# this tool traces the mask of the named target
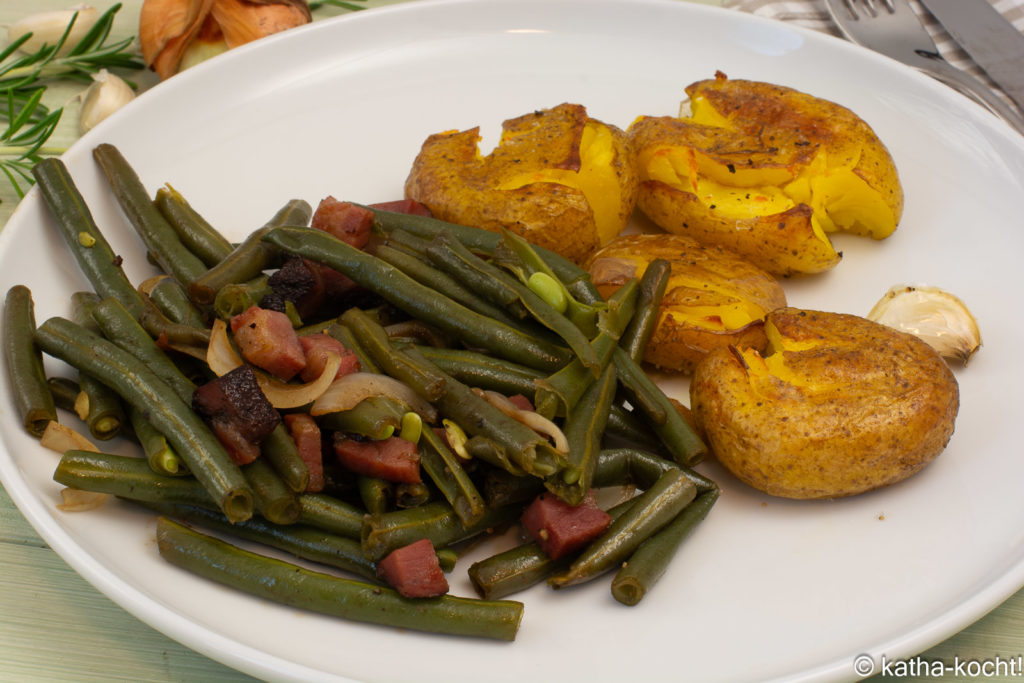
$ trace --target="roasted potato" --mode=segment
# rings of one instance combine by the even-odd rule
[[[643,358],[646,362],[665,370],[691,373],[699,360],[713,349],[730,347],[765,349],[768,343],[763,328],[763,317],[770,311],[786,305],[785,293],[774,277],[721,247],[702,245],[689,237],[667,234],[634,234],[617,237],[594,254],[589,264],[591,279],[605,297],[633,276],[640,277],[652,261],[659,258],[667,260],[671,266],[669,281],[660,306],[658,321]]]
[[[882,240],[895,230],[902,213],[903,194],[896,167],[886,147],[863,119],[840,105],[786,87],[759,82],[728,79],[720,72],[715,79],[696,82],[686,88],[691,112],[689,118],[641,117],[628,130],[641,182],[638,207],[662,229],[728,248],[775,275],[818,273],[834,266],[841,260],[826,233],[841,230]]]
[[[787,308],[767,314],[765,326],[770,348],[766,356],[754,350],[721,349],[708,354],[695,371],[690,390],[691,408],[717,458],[739,479],[764,492],[781,497],[807,499],[847,496],[890,485],[916,473],[943,451],[952,434],[959,404],[958,383],[946,363],[929,345],[914,336],[856,316]]]
[[[493,230],[507,228],[536,244],[556,251],[580,264],[595,249],[619,234],[632,216],[639,186],[623,130],[588,117],[584,106],[568,103],[505,121],[500,142],[487,157],[479,152],[479,128],[434,134],[424,142],[405,183],[405,195],[426,205],[436,217],[446,221]]]

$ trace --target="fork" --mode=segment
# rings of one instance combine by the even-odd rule
[[[934,42],[906,0],[826,0],[826,6],[833,20],[847,39],[904,63],[928,74],[974,99],[1004,120],[1019,133],[1024,135],[1024,119],[978,79],[954,67],[941,57]]]

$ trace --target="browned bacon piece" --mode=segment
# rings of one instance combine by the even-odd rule
[[[285,312],[285,305],[289,300],[293,304],[299,317],[305,319],[315,314],[323,305],[325,297],[325,285],[321,267],[315,263],[299,257],[289,257],[276,272],[269,277],[268,283],[272,290],[260,303],[261,307],[281,312]]]
[[[323,463],[321,430],[311,415],[305,413],[292,413],[282,416],[291,437],[295,443],[301,458],[309,471],[309,481],[305,492],[319,492],[323,490],[325,483]]]
[[[260,444],[281,421],[280,415],[263,394],[257,382],[255,374],[249,366],[243,365],[199,387],[194,391],[192,401],[193,409],[206,420],[218,438],[228,451],[235,463],[241,465],[250,463],[260,455]]]
[[[383,558],[377,565],[377,575],[404,596],[410,598],[424,598],[440,596],[448,592],[449,586],[431,542],[427,539],[422,539],[411,544],[396,549]]]
[[[328,196],[320,202],[312,218],[311,226],[316,229],[324,230],[337,238],[358,249],[365,247],[369,240],[375,218],[373,212],[366,208],[349,202],[340,201],[332,196]]]
[[[283,381],[288,381],[305,367],[306,361],[302,346],[288,316],[282,313],[253,306],[243,313],[231,318],[230,325],[235,341],[246,360],[270,373]]]
[[[526,531],[549,557],[557,559],[580,549],[603,533],[610,523],[611,517],[596,505],[593,491],[589,491],[582,503],[576,506],[569,505],[552,494],[547,492],[539,495],[526,509],[521,518],[521,523]]]
[[[334,437],[334,450],[342,465],[355,473],[399,483],[421,483],[420,457],[416,444],[402,438],[393,436],[383,440],[361,441],[349,438],[337,431]]]
[[[335,378],[359,371],[360,367],[358,356],[333,337],[325,333],[318,333],[305,336],[299,338],[306,358],[306,365],[300,375],[304,382],[311,382],[320,376],[327,361],[328,353],[333,351],[341,356],[342,361]]]

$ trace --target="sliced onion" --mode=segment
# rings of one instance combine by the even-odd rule
[[[324,368],[320,376],[316,379],[304,384],[289,384],[276,379],[262,372],[255,371],[258,384],[268,400],[275,408],[282,409],[297,408],[314,402],[322,396],[332,384],[342,361],[340,354],[333,352],[328,352]]]
[[[206,361],[212,371],[219,377],[243,365],[243,360],[235,351],[230,342],[227,332],[227,325],[222,319],[216,319],[213,323],[206,355]]]
[[[376,396],[382,396],[393,399],[409,407],[429,423],[435,422],[437,416],[436,409],[428,402],[415,393],[407,384],[386,375],[367,372],[354,372],[334,380],[329,387],[314,403],[310,411],[311,415],[317,416],[350,409],[365,399]]]
[[[534,411],[521,409],[505,396],[498,392],[474,388],[474,392],[486,400],[492,405],[506,415],[524,424],[540,434],[551,438],[556,451],[568,454],[569,446],[567,439],[562,431],[554,422]]]
[[[40,442],[42,446],[49,449],[62,454],[70,450],[81,450],[95,452],[100,451],[88,438],[71,428],[54,421],[50,421],[41,437]]]
[[[57,505],[57,508],[66,512],[82,512],[96,509],[107,501],[109,494],[72,488],[63,488],[60,493],[63,502]]]
[[[310,382],[303,384],[293,384],[282,382],[259,370],[254,370],[259,386],[271,405],[279,409],[297,408],[314,402],[328,390],[342,362],[341,355],[329,351],[322,374]],[[227,331],[227,324],[218,318],[213,324],[206,356],[207,362],[213,372],[219,377],[243,365],[244,361],[232,347]]]

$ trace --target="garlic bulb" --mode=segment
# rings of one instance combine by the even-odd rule
[[[79,114],[79,127],[82,134],[86,133],[115,111],[134,99],[135,94],[131,87],[121,78],[103,69],[93,76],[94,81],[86,91],[84,96]]]
[[[33,53],[37,51],[45,44],[51,46],[56,45],[74,17],[75,22],[58,55],[64,55],[74,47],[95,23],[99,16],[97,9],[85,4],[80,4],[64,10],[45,11],[28,15],[8,26],[8,41],[13,42],[28,32],[33,35],[19,48],[24,52]]]
[[[971,356],[982,344],[981,335],[975,318],[963,302],[952,294],[936,287],[899,285],[892,287],[874,306],[867,317],[872,320],[915,335],[930,345],[944,357],[950,359],[957,359],[966,364]]]
[[[280,31],[311,22],[311,13],[305,0],[144,0],[140,13],[139,38],[144,60],[163,80],[188,67],[231,48]]]

